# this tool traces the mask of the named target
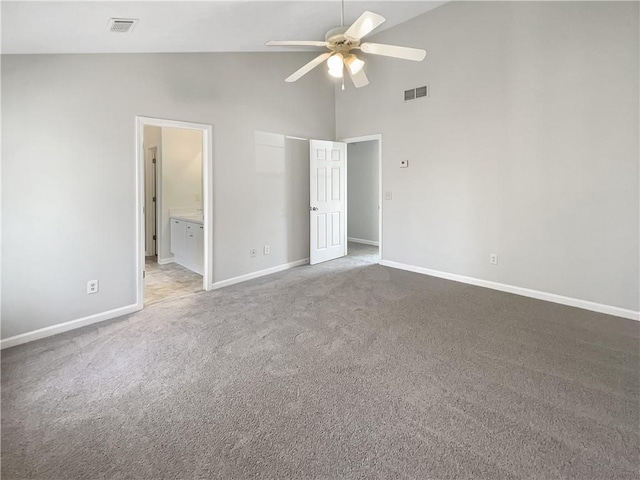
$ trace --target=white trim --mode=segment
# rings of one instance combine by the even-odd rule
[[[381,140],[382,136],[381,134],[370,134],[372,135],[367,135],[355,137],[352,137],[344,139],[339,140],[340,142],[347,143],[357,143],[366,141]]]
[[[579,308],[596,312],[625,318],[633,320],[640,321],[640,312],[622,308],[554,294],[500,283],[444,272],[438,271],[416,266],[386,260],[382,260],[379,264],[389,267],[450,280],[514,294],[546,301]]]
[[[58,324],[46,327],[7,338],[0,341],[0,349],[8,348],[36,340],[44,338],[86,326],[132,313],[138,310],[136,303],[128,306],[118,308]]]
[[[162,259],[158,258],[156,262],[160,265],[164,265],[172,263],[175,263],[175,257],[171,257]]]
[[[378,215],[379,231],[379,240],[377,244],[379,248],[379,258],[382,260],[383,256],[383,175],[382,142],[382,134],[372,134],[363,136],[346,138],[339,140],[347,144],[376,140],[378,141],[378,151],[379,197],[378,201],[379,207]],[[382,265],[382,261],[378,262]]]
[[[203,147],[202,158],[203,168],[202,172],[203,180],[203,201],[204,251],[203,290],[208,291],[213,281],[214,266],[213,261],[214,248],[213,241],[214,217],[214,182],[213,171],[214,167],[213,160],[213,127],[205,124],[206,130],[203,131]]]
[[[348,192],[348,145],[343,141],[344,149],[344,212],[344,228],[343,226],[344,256],[348,256],[348,209],[349,205]]]
[[[370,240],[362,239],[353,237],[349,237],[346,239],[350,242],[374,246],[379,246],[379,242]]]
[[[231,278],[229,279],[216,282],[211,286],[211,290],[217,289],[244,282],[250,280],[282,271],[308,264],[309,262],[309,258],[304,259],[288,263],[262,270]]]
[[[136,116],[136,203],[138,211],[136,218],[137,239],[136,260],[137,309],[141,310],[144,306],[144,279],[142,273],[144,269],[144,214],[143,210],[144,202],[144,146],[143,141],[144,125],[150,125],[161,127],[177,128],[198,130],[202,132],[202,176],[203,186],[204,248],[203,290],[211,290],[213,279],[213,211],[214,207],[213,196],[213,129],[212,125],[140,116]]]

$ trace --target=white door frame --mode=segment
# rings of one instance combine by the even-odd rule
[[[137,287],[136,300],[137,311],[144,307],[144,281],[143,274],[145,267],[145,216],[144,207],[145,203],[144,176],[145,171],[144,126],[152,126],[198,130],[202,132],[202,167],[203,189],[204,259],[203,284],[203,290],[211,290],[213,281],[213,142],[213,130],[211,125],[140,116],[136,116],[136,207],[137,211],[136,220],[136,283]]]
[[[383,187],[382,164],[382,134],[372,134],[363,136],[346,138],[338,141],[348,144],[358,143],[360,142],[376,140],[378,141],[378,165],[379,173],[378,198],[379,208],[378,212],[379,248],[379,264],[383,259]],[[347,180],[347,192],[346,199],[348,205],[348,177]],[[346,161],[347,159],[347,174],[348,172],[348,163],[349,159],[347,154]]]

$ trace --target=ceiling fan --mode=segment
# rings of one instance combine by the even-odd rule
[[[326,60],[329,73],[333,77],[342,79],[342,89],[344,89],[344,78],[343,74],[345,67],[356,88],[364,87],[370,83],[363,69],[364,61],[357,57],[351,50],[359,50],[368,54],[379,55],[415,61],[422,61],[426,55],[426,50],[399,46],[366,42],[361,44],[361,39],[384,22],[385,18],[378,14],[366,11],[349,27],[344,27],[344,0],[342,0],[341,26],[329,30],[325,36],[325,41],[270,41],[265,44],[269,46],[306,46],[325,47],[330,51],[321,54],[315,58],[284,80],[288,82],[294,82]]]

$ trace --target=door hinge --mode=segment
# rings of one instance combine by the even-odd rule
[[[155,195],[152,199],[153,202],[156,202],[156,198]]]
[[[153,235],[153,240],[156,240],[156,235]]]
[[[146,278],[146,271],[143,270],[143,278]]]
[[[152,163],[155,164],[156,162],[156,158],[153,158]]]

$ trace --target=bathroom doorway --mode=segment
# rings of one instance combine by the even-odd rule
[[[139,195],[141,203],[139,268],[141,272],[138,282],[138,299],[137,304],[140,309],[154,303],[208,289],[212,278],[212,238],[210,234],[212,221],[211,194],[211,126],[166,120],[138,117],[138,139]]]

